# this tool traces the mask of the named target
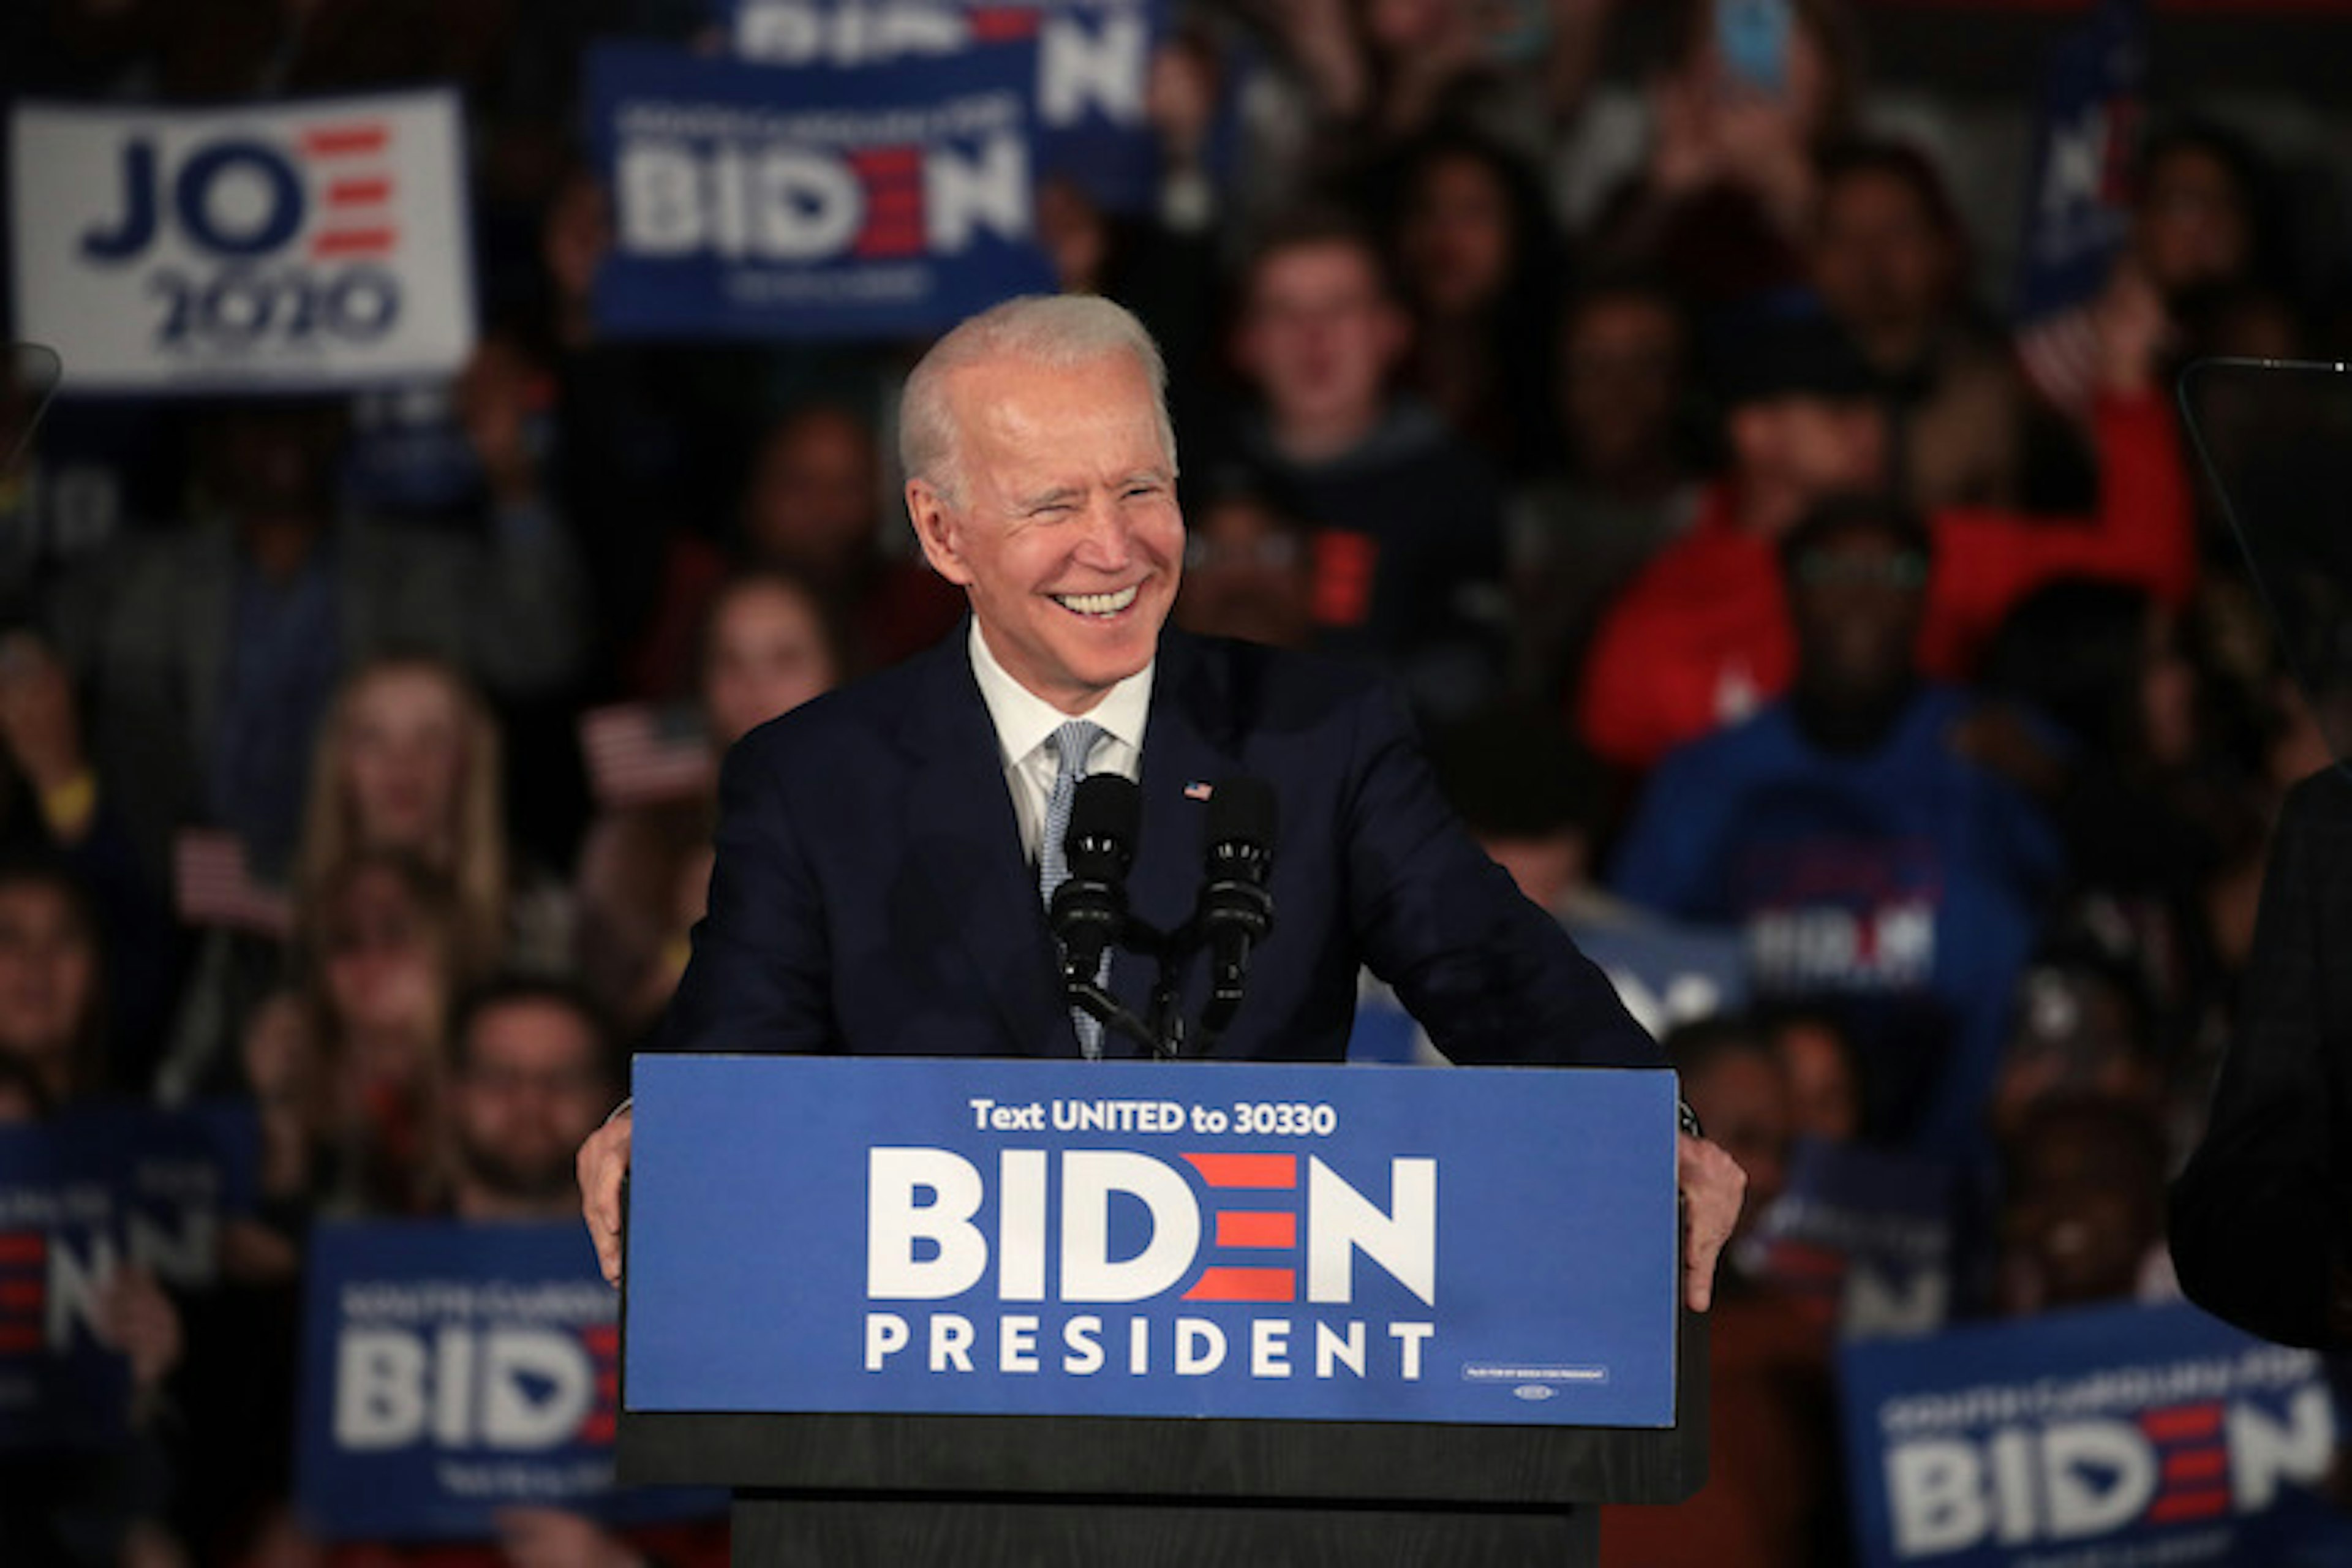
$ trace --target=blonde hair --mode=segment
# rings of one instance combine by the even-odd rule
[[[1151,387],[1156,425],[1171,472],[1176,463],[1176,443],[1166,399],[1166,368],[1160,352],[1143,324],[1127,309],[1097,295],[1017,296],[966,320],[938,340],[911,370],[901,395],[898,426],[899,462],[908,479],[926,481],[951,504],[961,504],[963,477],[956,447],[956,419],[946,389],[952,373],[990,361],[1009,360],[1060,369],[1089,363],[1116,353],[1131,354]]]
[[[361,697],[372,682],[394,674],[422,674],[442,684],[457,714],[461,735],[461,768],[445,841],[421,849],[423,858],[450,880],[457,904],[457,939],[470,967],[495,969],[509,942],[511,874],[504,818],[502,749],[498,726],[484,699],[456,665],[429,655],[400,654],[376,657],[360,665],[341,682],[315,743],[293,887],[299,905],[314,905],[325,884],[365,847],[346,765],[352,725]]]

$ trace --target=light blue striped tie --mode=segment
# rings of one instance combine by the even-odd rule
[[[1089,754],[1103,731],[1090,721],[1073,721],[1059,727],[1048,740],[1058,767],[1048,803],[1039,850],[1040,893],[1049,912],[1055,892],[1070,877],[1065,845],[1077,784],[1087,776]],[[1082,1055],[1090,1060],[1101,1057],[1102,1024],[1082,1009],[1073,1007],[1072,1016]],[[1096,977],[1098,984],[1108,980],[1111,952],[1107,949]]]

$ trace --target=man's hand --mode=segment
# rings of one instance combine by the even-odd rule
[[[1678,1186],[1683,1203],[1685,1222],[1684,1261],[1685,1298],[1690,1310],[1705,1313],[1710,1307],[1717,1258],[1731,1236],[1742,1206],[1748,1176],[1727,1153],[1709,1141],[1678,1133]]]
[[[583,1217],[596,1249],[601,1268],[607,1283],[617,1287],[621,1279],[621,1188],[629,1163],[632,1115],[625,1107],[583,1142],[576,1159],[576,1173],[582,1194]]]

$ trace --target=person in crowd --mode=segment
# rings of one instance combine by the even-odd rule
[[[639,1038],[656,1022],[686,964],[688,931],[701,916],[709,878],[716,791],[708,787],[671,800],[609,808],[593,823],[583,845],[578,871],[578,970],[590,991],[630,1040]],[[806,580],[779,568],[748,570],[730,579],[713,600],[703,638],[699,706],[707,722],[714,785],[719,759],[752,729],[832,689],[845,678],[843,638],[826,605]]]
[[[2062,447],[2067,437],[2046,419],[2035,419],[2028,390],[2005,338],[1968,297],[1972,262],[1965,227],[1937,167],[1917,149],[1901,142],[1854,141],[1830,149],[1821,160],[1819,208],[1808,256],[1810,278],[1827,316],[1847,333],[1865,363],[1887,418],[1889,482],[1916,509],[1926,513],[1949,507],[2015,510],[2026,497],[2033,439]]]
[[[458,940],[475,968],[509,967],[538,972],[559,971],[569,964],[570,911],[561,887],[522,864],[507,831],[502,741],[498,722],[479,693],[456,667],[437,658],[394,654],[365,661],[345,679],[326,712],[314,751],[294,880],[297,899],[309,899],[358,851],[406,852],[450,881],[458,894]]]
[[[1748,1202],[1726,1256],[1725,1285],[1709,1333],[1708,1481],[1695,1496],[1675,1506],[1603,1509],[1601,1561],[1604,1568],[1722,1568],[1734,1564],[1797,1568],[1834,1560],[1838,1537],[1832,1394],[1827,1339],[1783,1289],[1746,1270],[1742,1241],[1784,1187],[1794,1128],[1790,1091],[1778,1057],[1763,1035],[1737,1016],[1684,1024],[1663,1040],[1686,1099],[1710,1133],[1749,1173]]]
[[[1804,281],[1804,259],[1819,198],[1815,156],[1851,130],[1859,76],[1859,52],[1850,15],[1839,0],[1799,0],[1787,8],[1788,26],[1780,38],[1727,53],[1722,43],[1715,0],[1680,0],[1672,9],[1669,66],[1650,89],[1650,139],[1646,168],[1603,205],[1593,237],[1595,253],[1607,263],[1654,267],[1687,299],[1706,308],[1742,306],[1795,293]]]
[[[917,558],[889,552],[886,537],[880,459],[869,423],[844,408],[820,405],[798,409],[772,424],[753,452],[740,509],[740,559],[749,565],[779,567],[803,579],[846,624],[852,668],[880,668],[937,639],[961,616],[961,597]],[[729,576],[727,558],[715,548],[683,531],[674,537],[661,612],[641,643],[625,689],[641,696],[664,699],[691,685],[698,667],[699,630],[709,616],[711,598]]]
[[[2251,144],[2232,131],[2211,121],[2186,117],[2158,127],[2139,148],[2129,252],[2152,286],[2176,310],[2189,305],[2197,296],[2247,282],[2275,282],[2276,257],[2268,170]]]
[[[297,945],[315,1058],[280,1066],[307,1089],[310,1153],[304,1192],[314,1212],[397,1215],[425,1212],[444,1197],[446,1172],[439,1162],[448,1021],[457,999],[483,971],[481,958],[463,943],[463,905],[453,880],[405,848],[356,848],[310,890],[299,914]],[[265,1103],[287,1090],[284,1082],[256,1082],[254,1091]]]
[[[1512,500],[1507,539],[1518,690],[1529,698],[1554,698],[1572,683],[1601,612],[1628,580],[1694,520],[1700,495],[1691,416],[1695,392],[1690,325],[1681,303],[1658,279],[1630,273],[1596,279],[1579,289],[1567,301],[1559,342],[1559,397],[1565,462],[1561,474],[1522,489]]]
[[[128,1373],[124,1409],[110,1423],[128,1433],[124,1444],[86,1452],[0,1452],[0,1543],[26,1561],[72,1568],[166,1567],[184,1561],[167,1522],[173,1465],[161,1428],[168,1379],[182,1363],[185,1344],[181,1311],[148,1268],[125,1259],[97,1288],[92,1335],[125,1357]],[[108,1085],[102,1019],[102,952],[89,895],[68,865],[53,858],[19,853],[0,860],[0,1138],[15,1128],[40,1128],[57,1115],[101,1097]]]
[[[98,1093],[108,1086],[100,935],[88,892],[64,863],[23,854],[0,863],[0,1055],[24,1067],[36,1080],[52,1107]]]
[[[334,405],[312,402],[229,404],[200,422],[197,454],[205,506],[198,521],[184,528],[125,536],[61,589],[52,606],[56,635],[91,707],[90,752],[151,866],[162,867],[171,833],[199,817],[235,830],[264,869],[281,868],[293,848],[312,739],[343,670],[391,647],[427,648],[453,660],[502,697],[542,694],[561,687],[577,668],[587,630],[580,567],[548,501],[513,399],[479,376],[460,388],[461,411],[485,474],[490,525],[487,538],[376,524],[340,512],[333,485],[343,420]]]
[[[179,978],[179,942],[160,889],[142,859],[113,793],[101,783],[83,740],[84,727],[71,676],[52,643],[28,626],[0,633],[0,753],[7,767],[0,786],[0,847],[48,852],[61,859],[86,887],[110,959],[105,979],[110,1068],[120,1087],[144,1083],[152,1068]]]
[[[2095,1096],[2157,1110],[2164,1088],[2152,1007],[2138,977],[2129,966],[2083,942],[2048,949],[2032,962],[2017,986],[2015,1017],[2005,1043],[1990,1109],[1993,1134],[2004,1142],[2018,1134],[2039,1104],[2073,1096]]]
[[[445,1088],[446,1184],[434,1214],[470,1226],[545,1225],[576,1215],[572,1153],[603,1119],[614,1093],[614,1061],[600,1016],[586,994],[562,982],[510,974],[491,980],[467,996],[453,1016]],[[719,1568],[727,1560],[727,1531],[722,1521],[614,1531],[577,1510],[522,1505],[499,1510],[496,1541],[416,1544],[373,1542],[317,1542],[289,1517],[272,1524],[276,1562],[320,1568]]]
[[[1411,322],[1398,303],[1381,254],[1365,230],[1342,215],[1307,212],[1268,235],[1244,272],[1234,357],[1256,397],[1234,435],[1237,459],[1297,497],[1316,530],[1315,617],[1320,647],[1386,668],[1402,680],[1419,709],[1441,716],[1468,711],[1494,689],[1502,660],[1501,491],[1495,473],[1420,400],[1391,392],[1390,382],[1411,345]]]
[[[1466,132],[1441,131],[1416,143],[1405,156],[1388,237],[1394,269],[1414,325],[1400,384],[1438,413],[1451,430],[1508,475],[1527,475],[1544,467],[1555,437],[1551,314],[1561,262],[1547,205],[1532,171],[1503,148]]]
[[[2053,1098],[2036,1106],[2004,1144],[2005,1175],[1997,1305],[2004,1317],[2105,1302],[2165,1299],[2173,1293],[2164,1251],[2166,1150],[2162,1130],[2149,1106],[2131,1100],[2092,1095]]]
[[[1866,1101],[1852,1037],[1833,1009],[1800,1003],[1785,1003],[1755,1010],[1755,1025],[1770,1041],[1789,1083],[1793,1131],[1796,1137],[1831,1144],[1851,1143],[1859,1134]]]
[[[1697,522],[1636,577],[1603,619],[1584,674],[1578,710],[1582,734],[1605,759],[1628,769],[1646,768],[1672,747],[1746,713],[1788,687],[1796,652],[1774,550],[1793,524],[1828,495],[1882,490],[1886,481],[1886,425],[1858,356],[1832,327],[1805,322],[1752,335],[1726,376],[1730,468],[1704,497]],[[2153,379],[2153,355],[2165,320],[2149,297],[2146,311],[2108,310],[2100,316],[2106,389],[2096,420],[2101,487],[2097,513],[2083,520],[2035,519],[1960,508],[1927,514],[1938,566],[1919,626],[1918,662],[1927,674],[1947,680],[1965,674],[2006,611],[2032,588],[2060,576],[2092,575],[2137,584],[2166,604],[2179,605],[2195,585],[2196,556],[2187,480],[2175,427]]]
[[[2035,591],[2016,605],[1989,646],[1981,671],[1981,688],[2048,727],[2053,782],[2043,799],[2065,842],[2073,875],[2067,919],[2105,928],[2151,992],[2164,1034],[2153,1044],[2167,1054],[2178,1052],[2215,1011],[2224,987],[2224,969],[2207,905],[2212,889],[2229,876],[2242,846],[2262,837],[2257,792],[2234,745],[2214,732],[2215,696],[2183,621],[2141,589],[2112,582],[2064,578]]]
[[[1625,898],[1675,917],[1743,930],[1759,996],[1811,996],[1837,1009],[1865,1063],[1865,1135],[1954,1158],[1978,1138],[2013,984],[2033,946],[2042,909],[2064,870],[2057,837],[2025,788],[1962,752],[1978,701],[1959,689],[1923,682],[1911,651],[1932,594],[1930,535],[1914,515],[1894,501],[1849,497],[1818,506],[1785,537],[1783,566],[1799,653],[1792,689],[1744,721],[1674,752],[1651,778],[1620,847],[1612,885]]]
[[[1611,10],[1608,5],[1464,6],[1435,0],[1298,0],[1266,9],[1278,43],[1303,83],[1315,134],[1292,183],[1384,169],[1396,151],[1433,128],[1461,123],[1529,157],[1539,153],[1551,130],[1580,104],[1598,67]]]
[[[1517,704],[1505,704],[1442,728],[1432,736],[1431,753],[1442,790],[1486,852],[1509,874],[1524,897],[1558,916],[1578,944],[1602,967],[1631,1012],[1653,1035],[1742,1006],[1748,995],[1748,958],[1736,936],[1675,922],[1616,898],[1595,877],[1605,826],[1605,778],[1596,763],[1566,731],[1555,713]]]
[[[1296,509],[1271,486],[1242,479],[1214,489],[1194,510],[1187,533],[1184,579],[1174,612],[1175,623],[1193,635],[1236,637],[1277,647],[1306,647],[1314,641],[1314,552],[1312,531]]]

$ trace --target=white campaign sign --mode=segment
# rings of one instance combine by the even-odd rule
[[[433,89],[225,109],[121,109],[23,103],[12,111],[9,163],[17,332],[58,351],[66,390],[115,392],[333,389],[457,371],[472,348],[476,328],[459,103],[451,90]]]

